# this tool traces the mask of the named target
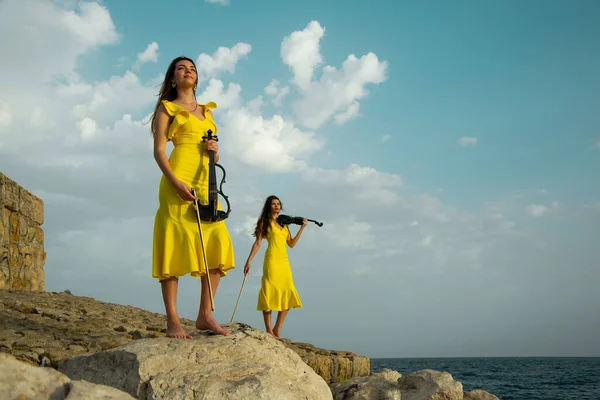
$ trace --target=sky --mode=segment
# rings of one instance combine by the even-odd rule
[[[289,256],[303,308],[290,311],[281,335],[295,341],[377,357],[600,356],[600,249],[600,112],[600,5],[597,1],[459,2],[429,1],[306,1],[197,0],[161,2],[140,1],[0,0],[0,171],[45,201],[46,291],[70,290],[73,294],[164,313],[159,283],[151,277],[152,237],[161,173],[153,157],[149,121],[165,71],[172,59],[183,54],[196,61],[200,78],[197,101],[218,103],[213,113],[219,127],[220,162],[228,174],[222,189],[231,202],[231,213],[226,222],[234,244],[236,266],[221,282],[215,300],[215,316],[220,323],[229,323],[243,280],[243,267],[253,242],[251,232],[268,194],[280,197],[286,214],[322,220],[323,228],[310,223]],[[264,330],[261,314],[256,308],[266,241],[253,263],[234,319]],[[195,319],[199,304],[199,279],[181,278],[178,305],[180,316]]]

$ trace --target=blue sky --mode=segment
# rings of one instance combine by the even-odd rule
[[[102,79],[123,71],[115,61],[126,53],[133,57],[148,38],[161,43],[161,57],[165,62],[181,54],[193,55],[210,51],[216,46],[231,46],[240,41],[252,44],[252,61],[238,63],[235,75],[222,80],[243,82],[244,98],[260,95],[265,85],[274,77],[285,79],[290,73],[278,56],[281,37],[315,19],[327,30],[320,46],[326,63],[338,65],[350,54],[373,52],[389,62],[389,76],[384,85],[368,88],[372,94],[362,106],[363,114],[350,126],[337,127],[330,123],[318,134],[325,135],[332,148],[349,146],[354,150],[319,160],[328,166],[339,167],[349,162],[368,163],[373,167],[402,175],[414,185],[431,190],[441,186],[451,202],[467,206],[501,196],[507,192],[537,186],[565,196],[568,202],[593,201],[600,196],[599,185],[590,185],[574,197],[573,181],[592,182],[599,166],[597,153],[592,147],[599,134],[600,119],[595,111],[600,101],[598,38],[599,6],[591,1],[568,5],[559,1],[506,2],[482,5],[477,2],[407,2],[379,1],[368,6],[362,1],[344,1],[344,7],[319,1],[285,2],[233,2],[226,6],[200,2],[176,2],[150,5],[138,2],[104,1],[123,38],[118,46],[102,48],[79,61],[91,79]],[[456,147],[456,137],[478,137],[477,152]],[[179,13],[197,15],[189,24],[166,22],[164,16]],[[148,78],[163,71],[159,63],[141,72],[139,77]],[[379,143],[377,139],[384,135],[393,135],[393,142]],[[375,139],[366,147],[367,137]],[[168,29],[157,29],[165,23]]]
[[[182,54],[195,59],[206,78],[198,88],[199,102],[217,101],[222,163],[228,174],[224,189],[233,207],[228,224],[234,242],[237,267],[218,288],[216,318],[228,322],[242,281],[241,272],[252,242],[249,232],[266,196],[277,193],[288,211],[324,221],[324,228],[308,227],[297,247],[290,251],[295,280],[305,307],[290,313],[282,335],[322,347],[344,349],[374,357],[600,355],[595,339],[600,333],[597,311],[600,256],[596,244],[600,229],[600,119],[596,110],[600,104],[600,5],[595,1],[464,2],[347,2],[230,0],[226,5],[199,0],[166,2],[118,1],[88,2],[36,0],[29,3],[7,0],[0,4],[0,47],[8,63],[0,68],[0,170],[45,200],[46,280],[48,291],[71,289],[74,293],[163,313],[158,285],[150,276],[151,236],[160,172],[152,157],[147,120],[169,61]],[[262,317],[255,310],[263,248],[256,258],[236,318],[262,329]],[[197,311],[198,281],[183,280],[179,302],[181,315],[192,319]],[[278,90],[265,90],[276,79]]]

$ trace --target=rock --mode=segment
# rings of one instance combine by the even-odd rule
[[[385,368],[380,371],[376,373],[371,373],[370,376],[377,378],[385,379],[392,382],[397,383],[399,378],[403,376],[397,371],[386,368]]]
[[[164,314],[153,313],[134,307],[101,302],[89,297],[76,296],[68,293],[38,293],[10,290],[0,290],[0,325],[4,328],[0,333],[0,351],[12,354],[19,359],[35,365],[47,365],[55,367],[60,360],[82,354],[91,354],[120,346],[138,339],[165,337],[166,321]],[[283,338],[280,342],[293,350],[328,383],[341,381],[356,376],[367,376],[370,372],[370,359],[350,352],[324,350],[305,343],[295,343]],[[190,332],[196,331],[194,321],[182,319],[183,327]]]
[[[121,400],[134,399],[129,395],[117,389],[82,381],[73,381],[63,374],[51,368],[37,367],[25,362],[18,360],[13,356],[0,352],[0,399],[45,399],[58,400],[62,399],[73,400],[80,400],[84,399],[93,400]]]
[[[86,400],[107,400],[111,399],[118,400],[134,400],[134,398],[128,394],[122,391],[112,387],[92,383],[82,380],[78,380],[76,381],[72,381],[72,386],[66,400],[73,400],[77,399]]]
[[[470,392],[465,394],[464,395],[463,400],[499,400],[499,398],[492,394],[483,390],[474,390]]]
[[[368,376],[370,373],[370,358],[359,356],[351,352],[328,350],[317,348],[311,344],[305,343],[292,342],[287,339],[281,339],[286,345],[300,355],[305,363],[315,370],[328,384],[342,381],[359,376]]]
[[[396,381],[402,376],[399,372],[388,369],[385,369],[377,373],[373,373],[367,377],[355,377],[348,380],[330,385],[334,400],[401,400],[401,392]]]
[[[137,398],[149,399],[290,399],[332,399],[332,394],[326,382],[301,360],[299,355],[269,334],[256,330],[245,324],[237,323],[229,326],[231,333],[228,337],[201,332],[192,332],[193,340],[183,340],[166,338],[142,339],[128,343],[117,348],[88,355],[75,356],[58,362],[58,370],[73,379],[78,379],[118,388]]]
[[[463,390],[462,383],[453,380],[452,376],[448,373],[427,369],[418,371],[402,377],[398,379],[398,386],[402,393],[402,400],[463,400]]]
[[[331,384],[331,390],[335,400],[401,400],[463,400],[463,389],[461,383],[453,380],[452,376],[448,373],[431,370],[421,370],[402,377],[397,371],[385,369],[366,377],[356,377],[340,383]],[[482,398],[482,400],[488,400],[488,398]],[[478,396],[472,399],[479,399]]]

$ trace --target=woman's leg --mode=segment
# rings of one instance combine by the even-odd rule
[[[288,313],[289,309],[287,310],[279,311],[277,317],[275,326],[273,330],[274,335],[278,338],[282,337],[281,336],[281,332],[282,326],[286,317]]]
[[[214,334],[229,335],[229,331],[221,327],[212,316],[212,313],[210,301],[210,296],[207,277],[202,275],[201,280],[202,287],[201,290],[201,299],[198,317],[196,321],[196,328],[200,330],[211,330]],[[209,270],[209,274],[213,293],[213,299],[216,298],[216,293],[221,277],[221,273],[219,269]]]
[[[161,281],[160,281],[167,319],[167,331],[166,333],[167,337],[176,338],[182,338],[191,339],[191,336],[188,335],[182,327],[178,316],[176,304],[178,287],[178,280],[175,276]]]
[[[273,330],[271,326],[271,311],[263,311],[263,317],[265,325],[265,328],[266,332],[271,334],[274,335]]]

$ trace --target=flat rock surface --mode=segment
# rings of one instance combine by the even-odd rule
[[[78,379],[118,388],[137,398],[181,400],[186,399],[282,399],[291,400],[320,399],[327,400],[333,398],[328,385],[314,370],[304,363],[299,355],[269,334],[254,329],[247,325],[237,323],[230,326],[231,333],[228,337],[194,332],[191,340],[161,338],[136,340],[118,348],[89,355],[78,356],[58,362],[58,370],[73,379]]]
[[[77,296],[62,292],[56,293],[45,292],[37,293],[13,290],[0,290],[0,325],[4,328],[0,333],[0,352],[10,353],[21,360],[37,365],[56,366],[58,361],[78,355],[90,354],[114,348],[138,339],[166,337],[166,318],[164,314],[154,313],[135,307],[102,302],[89,297]],[[282,343],[294,351],[328,383],[341,381],[356,376],[368,375],[370,371],[370,359],[350,352],[321,349],[307,343],[296,343],[282,338]],[[194,321],[182,318],[183,327],[191,334],[198,332],[194,326]],[[222,326],[231,327],[228,323]]]

